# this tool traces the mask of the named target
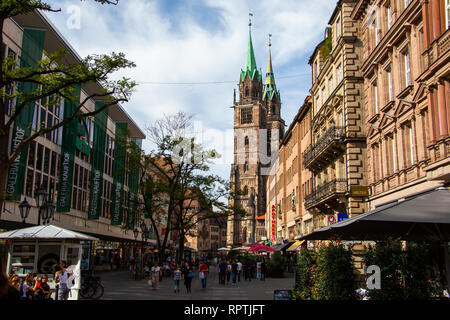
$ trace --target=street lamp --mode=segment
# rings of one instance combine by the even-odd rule
[[[21,217],[23,221],[23,226],[25,223],[25,221],[29,214],[31,206],[27,201],[26,198],[19,204],[19,209]]]
[[[44,204],[47,194],[46,190],[42,184],[36,191],[35,189],[35,195],[36,203],[37,207],[42,207]]]

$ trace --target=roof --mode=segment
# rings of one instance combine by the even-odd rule
[[[36,11],[21,15],[16,16],[12,19],[22,28],[31,28],[47,30],[50,31],[45,33],[44,50],[48,52],[53,52],[61,48],[67,49],[68,53],[63,59],[64,63],[73,64],[80,62],[82,59],[76,51],[57,29],[46,15],[37,10]],[[145,134],[123,108],[120,104],[112,105],[108,110],[108,115],[114,122],[129,122],[129,128],[132,138],[145,139]],[[103,87],[97,82],[91,82],[82,84],[82,89],[89,95],[95,93],[102,93]]]
[[[256,63],[252,41],[251,34],[251,26],[249,26],[249,38],[247,51],[246,58],[246,62],[245,66],[243,70],[241,70],[241,78],[243,82],[248,71],[250,78],[253,80],[257,74],[258,75],[258,79],[261,80],[261,73],[258,71]]]
[[[77,232],[52,225],[41,225],[27,228],[14,230],[2,233],[0,233],[0,239],[60,239],[58,240],[67,239],[90,240],[98,240],[100,239]]]
[[[262,97],[262,100],[264,100],[266,96],[267,96],[269,100],[272,100],[275,95],[278,99],[280,98],[280,94],[276,87],[276,85],[273,71],[271,55],[270,46],[269,48],[269,56],[268,65],[265,82],[264,85],[264,89]]]

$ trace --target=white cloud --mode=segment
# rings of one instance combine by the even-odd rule
[[[222,23],[215,29],[207,28],[189,15],[163,15],[156,1],[132,0],[120,1],[118,6],[103,6],[89,0],[77,3],[81,10],[81,29],[68,29],[66,23],[68,18],[67,7],[75,2],[68,0],[54,2],[56,7],[62,7],[63,13],[47,14],[80,55],[118,51],[124,52],[128,58],[136,63],[137,68],[119,73],[140,82],[195,82],[236,80],[236,83],[185,86],[140,84],[129,103],[122,105],[142,129],[164,114],[182,110],[195,114],[195,118],[202,121],[204,129],[231,129],[233,125],[233,111],[229,108],[232,104],[233,92],[239,80],[239,71],[244,66],[248,37],[247,25],[249,5],[243,1],[217,0],[202,0],[205,6],[217,9],[221,16],[215,17]],[[291,62],[312,52],[319,41],[335,4],[328,0],[312,1],[285,0],[281,1],[265,0],[252,4],[253,21],[252,34],[258,67],[265,71],[267,60],[267,34],[272,33],[272,53],[275,72],[282,70],[287,74],[310,69]],[[283,113],[292,119],[309,88],[310,77],[276,81],[282,94]],[[227,146],[226,152],[232,152],[232,147]],[[304,95],[296,97],[295,92]]]

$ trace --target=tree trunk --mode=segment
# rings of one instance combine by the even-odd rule
[[[180,232],[179,245],[179,253],[177,258],[179,266],[180,264],[181,266],[181,262],[184,258],[184,240],[185,236],[184,233]]]
[[[8,142],[9,134],[0,134],[0,218],[1,218],[3,207],[6,197],[6,185],[8,173],[9,166],[8,147],[9,143]]]

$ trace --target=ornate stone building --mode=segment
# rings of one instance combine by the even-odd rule
[[[365,162],[366,152],[366,129],[364,125],[365,113],[363,106],[363,79],[360,67],[360,60],[362,56],[362,43],[358,35],[358,23],[352,19],[351,14],[358,2],[357,0],[339,1],[329,21],[329,25],[325,32],[325,39],[317,46],[308,63],[312,66],[312,86],[310,90],[312,98],[312,112],[311,145],[303,154],[303,166],[312,172],[313,180],[312,193],[305,197],[305,207],[313,216],[313,230],[334,222],[332,217],[339,213],[347,213],[349,217],[365,212],[367,208],[367,170]]]
[[[301,159],[302,153],[310,146],[311,110],[311,97],[308,95],[303,103],[280,144],[277,162],[272,167],[272,171],[267,180],[267,186],[266,229],[267,237],[272,244],[280,242],[284,240],[292,240],[311,229],[312,223],[312,215],[304,208],[304,197],[311,192],[311,173],[303,167]]]
[[[244,195],[238,196],[230,200],[230,204],[244,208],[249,214],[245,217],[230,217],[228,221],[227,236],[227,244],[235,246],[256,241],[256,218],[265,213],[266,201],[266,183],[268,171],[270,169],[272,152],[278,150],[277,146],[270,149],[271,141],[278,142],[283,135],[285,124],[280,112],[281,105],[280,94],[276,87],[271,58],[270,47],[268,66],[265,80],[263,85],[262,72],[257,69],[251,35],[251,22],[249,28],[249,39],[245,66],[240,75],[239,84],[239,101],[236,100],[236,91],[234,95],[234,162],[231,168],[231,175],[230,179],[235,188],[243,191]]]
[[[416,193],[425,191],[449,184],[450,180],[449,136],[450,120],[450,73],[449,63],[450,59],[449,0],[411,1],[366,1],[360,0],[352,15],[359,22],[364,45],[362,67],[365,89],[365,117],[368,149],[367,164],[370,173],[368,177],[371,190],[370,205],[371,209],[388,202]]]

